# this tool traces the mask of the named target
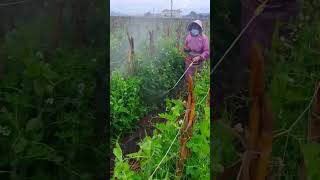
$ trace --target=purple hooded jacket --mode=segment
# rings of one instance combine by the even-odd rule
[[[201,60],[199,61],[203,61],[208,59],[209,55],[209,42],[208,38],[203,32],[203,27],[201,21],[197,20],[189,24],[188,29],[189,30],[192,23],[194,23],[198,24],[201,28],[202,29],[202,33],[195,37],[192,36],[191,33],[188,34],[185,40],[184,47],[184,49],[189,49],[193,52],[196,52],[200,54]]]

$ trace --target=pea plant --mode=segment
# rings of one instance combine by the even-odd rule
[[[111,81],[110,85],[111,89],[110,105],[111,109],[110,117],[111,121],[112,134],[118,134],[122,132],[128,132],[135,128],[136,123],[139,119],[143,117],[148,108],[144,106],[140,96],[141,80],[135,77],[126,77],[122,75],[119,71],[114,71],[111,76]]]
[[[94,133],[94,109],[92,97],[94,93],[95,81],[94,75],[95,67],[95,54],[89,50],[75,51],[58,51],[49,57],[38,55],[43,52],[30,52],[18,55],[12,54],[7,63],[7,70],[2,77],[0,84],[0,144],[1,142],[0,154],[2,160],[0,166],[1,171],[5,172],[5,179],[21,179],[26,178],[35,179],[39,178],[44,179],[59,179],[63,178],[72,179],[91,179],[94,175],[94,167],[87,167],[91,163],[100,166],[103,162],[98,159],[103,158],[100,147],[91,147],[85,144],[90,144],[92,136]],[[83,158],[83,154],[94,154],[97,159],[88,159]],[[54,177],[47,169],[53,169]],[[79,162],[81,158],[83,163]],[[33,167],[33,171],[29,170]]]
[[[166,99],[166,113],[160,113],[159,116],[167,120],[165,123],[156,124],[156,129],[152,136],[148,136],[139,143],[140,148],[138,152],[133,153],[123,156],[120,146],[116,145],[113,151],[116,158],[116,163],[113,176],[114,179],[128,178],[129,177],[133,179],[172,179],[176,177],[176,163],[178,158],[179,146],[179,142],[172,142],[176,138],[181,127],[184,116],[186,110],[185,103],[182,99]],[[186,162],[184,178],[199,179],[210,179],[210,171],[209,167],[210,161],[210,110],[209,105],[206,105],[206,101],[202,101],[197,107],[197,116],[193,131],[193,138],[187,143],[187,147],[191,150],[191,155]],[[199,99],[203,99],[208,92],[209,84],[209,68],[207,65],[204,70],[197,77],[195,86],[196,92],[196,97]]]

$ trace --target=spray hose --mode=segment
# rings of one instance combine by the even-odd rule
[[[194,55],[190,54],[192,56],[186,56],[182,50],[178,48],[177,47],[178,52],[186,61],[191,62],[192,62],[193,57],[199,56],[201,54],[192,54]],[[194,62],[193,64],[198,64]]]
[[[186,56],[182,50],[178,48],[177,48],[179,53],[185,60],[189,60],[190,62],[191,58],[187,56]]]

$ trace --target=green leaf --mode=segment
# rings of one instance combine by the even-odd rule
[[[30,120],[27,122],[26,129],[26,131],[35,131],[41,129],[43,126],[43,124],[40,118],[34,118]]]
[[[122,162],[123,160],[122,154],[123,156],[123,154],[120,146],[118,142],[117,141],[116,146],[113,150],[113,152],[117,159],[118,160]]]
[[[36,94],[37,95],[41,97],[42,96],[44,92],[44,88],[42,84],[37,80],[36,79],[33,83],[34,90]]]
[[[148,135],[141,144],[140,142],[140,147],[143,152],[149,156],[151,155],[152,141],[150,137]]]
[[[320,173],[319,169],[320,161],[320,144],[313,144],[309,143],[311,144],[305,144],[303,147],[303,153],[306,167],[308,179],[314,180],[312,179],[320,179]]]
[[[13,146],[13,149],[16,154],[20,153],[25,150],[25,149],[28,144],[28,142],[25,138],[21,137],[20,137]]]
[[[29,62],[25,62],[26,64],[26,71],[28,76],[33,77],[39,76],[41,73],[41,68],[39,64]]]

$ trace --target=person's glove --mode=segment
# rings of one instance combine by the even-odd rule
[[[198,64],[201,60],[201,57],[199,56],[197,56],[192,59],[194,64]]]

